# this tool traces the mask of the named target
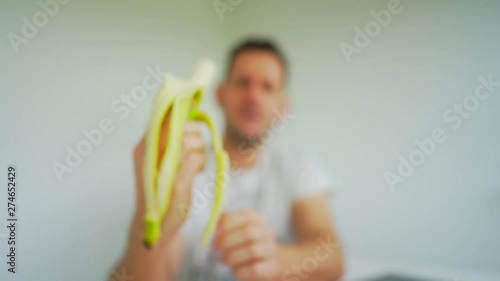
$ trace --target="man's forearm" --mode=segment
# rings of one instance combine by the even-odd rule
[[[153,281],[167,281],[174,280],[180,269],[183,253],[183,248],[182,237],[178,234],[173,235],[168,239],[163,239],[151,249],[145,247],[142,240],[141,232],[134,229],[130,235],[127,249],[123,257],[114,270],[109,278],[109,281],[130,280]]]
[[[159,280],[164,281],[174,280],[174,274],[169,270],[172,266],[169,265],[169,258],[158,252],[152,253],[142,246],[143,247],[133,247],[136,249],[129,249],[115,270],[116,273],[125,274],[131,278],[125,280],[134,280],[155,281]],[[121,280],[111,278],[110,281]]]
[[[343,271],[342,255],[339,243],[333,243],[330,235],[319,236],[315,239],[306,239],[294,244],[280,246],[279,253],[279,258],[281,275],[276,278],[276,280],[289,280],[293,281],[300,280],[335,280],[339,279]]]

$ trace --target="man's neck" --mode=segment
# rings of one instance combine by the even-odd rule
[[[230,164],[231,168],[249,168],[255,165],[257,159],[259,154],[261,153],[262,145],[257,143],[251,143],[248,141],[238,139],[238,140],[233,137],[226,132],[223,138],[223,144],[224,148],[227,152],[230,160]]]

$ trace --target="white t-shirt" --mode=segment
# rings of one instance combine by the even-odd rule
[[[292,226],[291,208],[294,201],[319,193],[331,193],[334,183],[330,174],[315,156],[300,150],[292,150],[276,146],[268,145],[257,155],[255,150],[248,149],[241,153],[247,153],[249,157],[256,157],[256,163],[252,168],[230,169],[227,173],[227,185],[225,191],[224,211],[235,211],[243,209],[253,209],[264,215],[267,220],[275,229],[278,241],[284,243],[294,242],[294,234]],[[229,268],[219,263],[210,246],[205,249],[201,246],[201,238],[211,213],[214,194],[215,160],[212,152],[208,152],[206,168],[194,178],[191,205],[187,219],[181,231],[185,238],[185,255],[179,280],[195,281],[200,280],[235,280]]]

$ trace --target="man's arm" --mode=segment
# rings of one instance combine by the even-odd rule
[[[294,228],[297,238],[297,242],[293,244],[280,246],[278,252],[278,256],[281,274],[276,280],[336,280],[340,278],[343,272],[343,264],[341,248],[332,224],[328,204],[328,198],[324,195],[319,195],[300,200],[293,204],[292,213]]]
[[[145,220],[145,205],[143,183],[143,172],[145,145],[144,139],[137,145],[134,151],[134,161],[136,180],[135,184],[136,188],[135,213],[131,224],[127,248],[122,258],[109,277],[109,281],[135,280],[146,281],[165,281],[174,280],[180,269],[183,251],[183,246],[180,228],[186,218],[187,214],[179,206],[190,206],[192,180],[196,173],[203,169],[205,162],[205,149],[203,140],[197,124],[189,121],[184,127],[184,131],[180,165],[175,179],[170,206],[163,220],[161,237],[154,246],[149,249],[144,244]],[[169,123],[165,121],[162,127],[162,135],[160,140],[159,155],[163,155],[165,150]]]
[[[183,245],[182,236],[177,233],[167,239],[163,239],[151,249],[146,248],[143,241],[143,237],[144,229],[142,221],[134,219],[133,225],[131,231],[127,248],[122,260],[115,266],[114,270],[110,276],[108,281],[140,280],[157,281],[169,281],[174,280],[179,271],[181,266],[180,262],[183,256]]]
[[[215,249],[222,253],[222,261],[232,269],[234,275],[241,281],[280,281],[289,280],[293,281],[302,280],[337,280],[342,274],[343,267],[341,251],[331,222],[328,210],[328,200],[321,195],[298,201],[294,204],[292,212],[297,238],[297,242],[293,244],[281,245],[276,240],[273,228],[260,213],[250,209],[224,214],[219,221],[215,239]]]

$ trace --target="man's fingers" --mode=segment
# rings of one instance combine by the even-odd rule
[[[266,222],[262,215],[250,209],[246,209],[235,212],[227,212],[223,214],[219,220],[217,227],[217,232],[221,233],[228,232],[230,229],[239,227],[250,222]]]
[[[271,257],[275,255],[277,251],[276,243],[272,240],[268,239],[256,241],[244,245],[240,247],[235,248],[224,253],[222,260],[225,264],[231,267],[238,266],[253,261],[259,260],[267,257]]]
[[[178,171],[172,191],[169,208],[163,221],[163,226],[166,233],[171,233],[181,225],[187,217],[191,202],[191,196],[192,190],[191,185],[193,176],[203,161],[204,155],[197,153],[192,153],[182,160]]]
[[[143,153],[144,155],[145,145],[145,136],[143,136],[135,147],[134,150],[134,156],[135,160],[138,160],[137,157],[142,157]]]
[[[193,177],[204,167],[206,160],[205,151],[205,147],[198,125],[194,122],[186,122],[183,132],[180,155],[180,160],[177,172],[174,176],[174,180],[170,202],[168,209],[162,223],[163,231],[165,235],[169,235],[174,232],[183,222],[187,216],[191,200],[191,185]],[[143,174],[144,158],[146,143],[144,137],[134,150],[136,178],[136,198],[137,214],[140,218],[144,216],[145,208],[143,185]],[[158,169],[168,145],[169,130],[170,124],[171,112],[169,111],[163,121],[160,134],[158,157]]]
[[[145,142],[145,138],[143,137],[134,149],[133,153],[135,170],[136,188],[135,192],[136,204],[136,214],[142,216],[145,212],[144,192],[143,189],[143,170],[144,160]]]
[[[215,245],[215,249],[224,252],[251,242],[266,238],[274,237],[274,231],[262,223],[253,223],[251,222],[232,229],[228,231],[223,233],[216,237]]]
[[[204,152],[197,151],[199,152],[190,152],[182,159],[180,164],[179,171],[180,171],[177,176],[179,181],[184,182],[190,182],[197,173],[202,170],[206,162],[206,156]]]
[[[184,133],[186,134],[190,134],[201,135],[199,128],[199,126],[197,122],[191,121],[187,121],[185,124],[184,129]]]
[[[185,162],[180,163],[179,169],[176,176],[170,199],[170,203],[166,214],[163,220],[163,228],[165,233],[170,233],[175,231],[182,223],[186,219],[191,202],[191,183],[194,167],[186,162],[194,162],[201,161],[192,158],[201,157],[193,154],[187,158]]]
[[[236,276],[238,280],[269,280],[275,277],[277,271],[279,266],[277,260],[273,259],[266,260],[261,260],[253,262],[236,267],[233,271],[234,275]]]
[[[181,161],[182,161],[186,158],[188,154],[193,153],[197,153],[204,154],[205,152],[205,145],[204,141],[200,136],[194,135],[184,135],[182,146],[181,157]]]
[[[205,165],[206,161],[205,150],[205,143],[198,126],[200,125],[195,122],[189,121],[185,123],[182,145],[181,158],[181,162],[188,162],[184,164],[186,168],[195,172],[202,170]],[[199,154],[199,156],[191,156],[191,154]],[[202,161],[198,161],[200,156]]]

